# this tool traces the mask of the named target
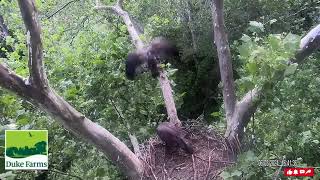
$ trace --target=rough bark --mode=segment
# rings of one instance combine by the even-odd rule
[[[143,167],[140,161],[134,153],[122,142],[105,129],[87,118],[75,109],[52,89],[50,87],[43,66],[43,53],[41,38],[41,31],[40,26],[37,20],[37,12],[33,0],[18,0],[20,9],[26,28],[30,35],[29,46],[29,56],[30,80],[24,80],[13,72],[3,65],[0,65],[0,86],[13,92],[31,102],[45,111],[53,118],[60,121],[65,127],[76,135],[79,135],[90,142],[112,160],[129,179],[140,179],[143,172]]]
[[[122,1],[117,1],[116,5],[112,6],[108,6],[102,5],[101,4],[99,0],[96,0],[96,4],[95,9],[98,10],[110,10],[122,18],[127,27],[129,33],[133,43],[137,49],[141,49],[145,47],[145,45],[142,41],[139,35],[140,35],[139,30],[136,29],[127,11],[123,10],[122,5]],[[162,69],[161,69],[159,78],[158,78],[164,99],[167,112],[169,118],[171,122],[179,126],[181,126],[181,122],[178,117],[176,108],[173,96],[173,92],[171,87],[170,82],[165,73]]]
[[[220,71],[221,79],[223,87],[223,94],[224,106],[226,114],[228,127],[230,125],[236,102],[235,87],[234,82],[232,65],[231,56],[229,45],[225,28],[224,18],[223,11],[223,0],[214,0],[212,10],[214,33],[214,42],[216,46],[218,54]]]
[[[164,99],[168,116],[170,122],[178,126],[181,126],[181,122],[178,117],[174,100],[173,95],[173,91],[171,87],[170,82],[164,71],[160,71],[160,75],[158,79],[159,79],[160,85]]]

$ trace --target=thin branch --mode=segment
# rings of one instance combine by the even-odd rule
[[[275,180],[277,180],[282,168],[284,165],[284,164],[285,163],[281,163],[281,165],[275,173],[272,179]],[[282,162],[284,161],[286,156],[283,156]]]
[[[126,126],[128,133],[129,138],[133,147],[135,154],[139,157],[141,156],[141,152],[139,147],[139,143],[138,140],[134,134],[131,134],[130,126],[128,122],[126,122],[122,112],[119,109],[116,105],[114,101],[111,98],[110,101],[112,105],[116,111],[118,115],[120,118],[121,120],[122,118],[122,123]]]
[[[6,37],[9,36],[9,31],[7,26],[4,22],[3,16],[1,14],[0,17],[0,41],[2,37]]]
[[[60,171],[56,169],[51,168],[47,171],[51,172],[58,173],[66,176],[78,178],[78,179],[82,180],[82,178],[80,176],[74,175]]]
[[[65,4],[60,8],[58,9],[50,15],[46,17],[48,18],[46,19],[49,19],[64,9],[72,3],[77,2],[75,1],[80,1],[78,0],[74,0],[70,1]]]
[[[41,37],[41,29],[39,24],[37,20],[37,15],[36,10],[34,4],[34,2],[30,0],[18,0],[20,9],[27,31],[29,31],[30,35],[29,59],[29,61],[30,83],[43,90],[47,90],[48,88],[48,83],[46,75],[44,71],[43,64],[43,51]]]
[[[196,38],[197,40],[195,29],[193,23],[194,21],[192,16],[193,16],[192,12],[192,8],[190,0],[188,0],[187,5],[187,17],[188,15],[187,22],[191,35],[192,39],[193,52],[194,50],[193,54],[195,54],[196,53],[198,48],[197,47],[197,43]]]

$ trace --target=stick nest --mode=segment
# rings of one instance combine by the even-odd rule
[[[144,164],[145,168],[143,179],[168,180],[168,179],[195,180],[222,179],[219,175],[225,168],[233,164],[234,164],[234,157],[232,152],[228,147],[224,137],[207,128],[203,125],[189,123],[189,125],[184,125],[183,130],[184,136],[193,147],[194,151],[194,155],[187,154],[181,149],[176,149],[173,151],[169,151],[158,137],[153,137],[140,146],[141,154],[140,158]]]

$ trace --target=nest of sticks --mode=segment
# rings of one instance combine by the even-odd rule
[[[234,156],[226,142],[224,137],[215,132],[211,129],[205,127],[203,124],[201,125],[194,123],[189,123],[189,125],[184,125],[182,129],[183,129],[184,136],[193,147],[194,151],[192,155],[185,153],[181,148],[169,151],[164,144],[158,137],[153,137],[140,146],[141,154],[140,158],[143,162],[145,166],[145,170],[143,179],[166,180],[172,179],[191,180],[223,179],[218,175],[227,167],[234,164]]]

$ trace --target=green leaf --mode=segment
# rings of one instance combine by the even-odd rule
[[[278,50],[280,47],[281,39],[279,35],[269,35],[268,38],[268,43],[269,43],[271,48],[275,50]]]
[[[0,179],[13,180],[15,179],[16,174],[15,174],[11,171],[10,171],[0,174]]]
[[[255,161],[257,158],[255,155],[253,151],[247,151],[245,154],[245,159],[249,161]]]
[[[287,35],[283,40],[285,50],[291,54],[295,52],[299,47],[300,40],[300,36],[295,35],[291,33],[290,33],[288,34]]]
[[[29,122],[29,118],[25,115],[20,115],[17,119],[17,124],[20,126],[24,126],[28,124]]]
[[[276,20],[278,19],[273,19],[269,21],[269,23],[270,25],[278,21]]]
[[[257,64],[254,62],[250,62],[252,63],[247,63],[247,65],[246,65],[248,70],[250,74],[256,74],[258,70]]]
[[[214,112],[210,114],[211,116],[216,117],[220,117],[221,115],[221,113],[219,112]]]
[[[230,173],[225,171],[223,171],[220,175],[220,177],[224,178],[222,179],[227,179],[231,177],[232,177]]]
[[[106,172],[104,168],[97,168],[96,172],[96,176],[101,177],[102,177],[106,175]]]
[[[264,25],[262,23],[255,21],[250,21],[249,23],[250,27],[247,29],[253,32],[264,32]]]
[[[242,172],[238,170],[234,170],[236,171],[231,172],[231,176],[236,176],[240,177],[242,174]]]
[[[241,39],[243,42],[247,42],[251,41],[251,37],[245,34],[244,33],[242,37],[241,38]]]
[[[296,63],[292,63],[294,64],[291,64],[288,66],[287,67],[285,70],[284,75],[287,76],[294,74],[298,66],[298,64]]]

